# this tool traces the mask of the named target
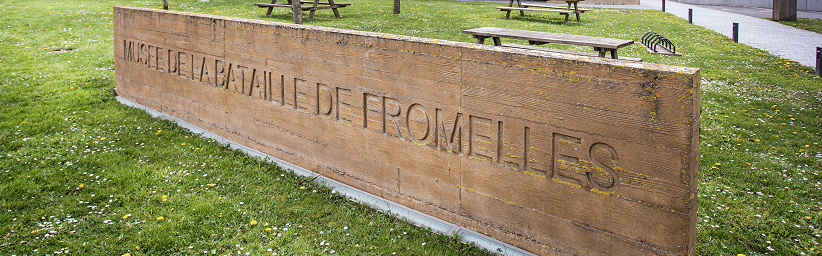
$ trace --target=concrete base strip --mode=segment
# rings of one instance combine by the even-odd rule
[[[534,254],[469,229],[440,219],[377,196],[326,177],[306,169],[251,148],[227,139],[181,120],[122,97],[115,97],[121,104],[144,110],[154,118],[170,120],[200,136],[212,139],[222,144],[228,145],[233,149],[238,149],[251,156],[260,158],[277,165],[286,170],[290,170],[298,175],[314,178],[316,183],[335,189],[339,193],[346,196],[353,201],[368,205],[376,209],[412,223],[417,226],[429,228],[436,232],[451,236],[455,235],[467,243],[473,243],[477,246],[502,255],[520,256],[518,255],[534,256]]]

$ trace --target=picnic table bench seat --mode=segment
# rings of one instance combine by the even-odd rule
[[[492,38],[494,45],[499,46],[512,47],[535,50],[576,54],[579,55],[595,55],[598,57],[606,57],[606,53],[610,53],[610,57],[614,59],[620,59],[641,61],[641,59],[633,58],[619,57],[617,53],[618,49],[634,43],[633,40],[606,38],[575,35],[553,33],[502,28],[488,27],[463,30],[463,34],[469,34],[476,38],[478,44],[483,44],[486,38]],[[593,47],[597,54],[588,54],[576,52],[545,48],[520,45],[502,44],[499,38],[507,38],[527,41],[530,45],[540,45],[550,43],[555,43]]]
[[[556,9],[567,10],[568,8],[563,6],[551,5],[533,4],[525,3],[521,3],[520,6],[525,7],[532,7],[541,8]],[[580,13],[583,13],[587,11],[590,11],[590,9],[578,8],[575,9]]]

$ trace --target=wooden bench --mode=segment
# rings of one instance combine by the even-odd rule
[[[486,38],[492,38],[494,45],[499,46],[561,53],[601,57],[606,57],[607,52],[610,58],[636,61],[640,61],[643,59],[624,57],[618,57],[617,50],[634,43],[633,40],[616,39],[585,36],[521,30],[490,27],[483,27],[463,31],[464,34],[469,34],[476,38],[478,44],[484,44]],[[554,43],[585,46],[593,47],[595,54],[591,54],[538,47],[510,44],[502,44],[499,38],[508,38],[512,39],[525,40],[532,45],[540,45],[550,43]]]
[[[569,10],[569,7],[560,6],[554,5],[549,5],[533,4],[529,4],[521,3],[520,6],[527,7],[543,8],[550,9]],[[590,11],[590,9],[578,8],[574,7],[579,13],[583,13],[587,11]]]
[[[332,9],[334,14],[336,18],[341,18],[341,17],[337,9],[338,8],[346,7],[352,4],[348,3],[336,3],[332,0],[327,0],[327,2],[321,2],[317,0],[312,1],[299,1],[299,6],[301,10],[310,11],[307,20],[311,21],[316,10],[328,9]],[[287,4],[276,4],[277,0],[272,0],[271,3],[256,3],[255,5],[261,8],[268,8],[266,15],[270,16],[274,7],[293,8],[293,4],[292,0],[286,0]],[[312,4],[305,6],[302,4]]]
[[[582,0],[565,0],[568,5],[567,7],[556,6],[552,5],[528,4],[522,4],[521,0],[517,0],[517,4],[515,7],[513,4],[513,0],[509,0],[509,6],[495,7],[502,11],[506,11],[506,19],[509,19],[511,11],[520,11],[521,16],[525,16],[524,11],[551,12],[555,12],[565,16],[565,20],[563,24],[567,23],[569,19],[569,14],[574,14],[578,23],[580,20],[580,14],[591,9],[579,9],[577,5],[579,1],[584,1]]]

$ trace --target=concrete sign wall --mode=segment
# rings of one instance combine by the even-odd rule
[[[700,77],[697,69],[504,48],[492,46],[338,29],[296,25],[130,7],[114,7],[114,31],[116,86],[118,95],[347,184],[541,255],[693,255],[696,224]]]

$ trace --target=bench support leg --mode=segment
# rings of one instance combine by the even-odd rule
[[[564,23],[562,24],[567,24],[569,20],[569,14],[565,13],[560,14],[563,15],[564,15]]]
[[[335,18],[341,18],[341,17],[336,7],[336,5],[333,0],[328,0],[329,4],[333,7],[332,9],[335,16]]]
[[[340,15],[338,10],[336,9],[338,8],[332,8],[333,11],[335,15],[335,18],[341,19],[341,15]]]
[[[598,47],[594,47],[594,51],[598,52],[599,57],[603,57],[604,59],[607,50],[603,48]]]
[[[313,2],[312,9],[310,9],[309,15],[307,19],[309,21],[311,21],[312,20],[315,13],[316,9],[318,5],[319,0],[314,0]],[[292,0],[295,1],[302,1],[300,0]]]
[[[506,12],[506,17],[504,18],[509,19],[510,17],[510,12],[512,11],[508,10]],[[513,1],[515,0],[509,0],[509,6],[507,7],[513,7]]]
[[[507,10],[506,17],[506,19],[509,19],[510,17],[510,10]],[[521,2],[521,0],[517,0],[517,7],[522,7]],[[507,7],[513,7],[513,1],[515,0],[509,0],[509,6]],[[520,10],[521,16],[524,16],[524,11]]]
[[[474,36],[477,40],[477,44],[484,44],[486,38],[488,38],[489,37],[485,36],[474,35]],[[502,45],[499,37],[492,37],[493,42],[495,46],[500,46]]]
[[[606,57],[606,53],[610,53],[610,57],[613,59],[618,59],[617,49],[607,49],[598,47],[594,47],[594,51],[597,51],[599,55],[599,57],[605,58]]]
[[[577,2],[574,2],[573,5],[574,5],[574,9],[576,17],[576,21],[578,22],[580,21],[580,17],[577,6]]]
[[[266,15],[266,16],[270,16],[273,10],[273,7],[268,7],[268,9]],[[272,0],[271,3],[271,4],[275,4],[277,0]]]

